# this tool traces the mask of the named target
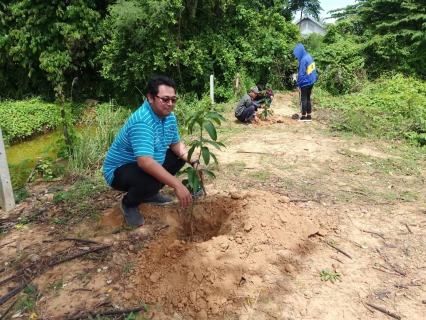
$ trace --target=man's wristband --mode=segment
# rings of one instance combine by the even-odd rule
[[[199,160],[198,159],[190,163],[191,166],[194,167],[194,164],[200,164]]]

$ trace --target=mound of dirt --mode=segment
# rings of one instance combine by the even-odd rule
[[[273,297],[274,290],[283,290],[286,286],[286,278],[296,273],[300,267],[299,259],[310,251],[312,246],[309,236],[318,232],[319,228],[313,216],[303,215],[299,208],[286,197],[276,194],[257,190],[243,191],[232,190],[228,196],[214,196],[200,199],[194,207],[193,234],[193,242],[187,242],[191,236],[190,217],[190,210],[173,207],[160,208],[146,205],[140,207],[149,225],[133,231],[133,236],[140,234],[146,235],[151,233],[142,230],[151,228],[154,220],[156,225],[169,225],[169,228],[163,230],[137,254],[135,266],[129,280],[133,283],[126,291],[126,297],[160,307],[167,314],[172,315],[176,313],[201,319],[223,319],[245,312],[241,307],[241,301],[246,301],[253,306],[262,296]],[[121,226],[123,220],[120,212],[116,209],[105,215],[101,224],[109,225],[111,229]],[[122,250],[122,254],[129,251],[127,245]]]

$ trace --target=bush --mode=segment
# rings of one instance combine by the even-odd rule
[[[316,90],[317,108],[322,109],[327,108],[338,116],[331,120],[332,126],[335,130],[352,132],[364,136],[372,136],[401,139],[407,139],[413,144],[422,146],[426,144],[426,83],[411,77],[405,77],[399,74],[389,77],[383,77],[376,81],[366,84],[360,92],[336,97],[329,97],[320,90]]]

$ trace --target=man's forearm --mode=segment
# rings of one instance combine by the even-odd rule
[[[183,160],[188,163],[191,163],[197,159],[195,158],[188,159],[188,150],[184,144],[180,141],[179,142],[171,145],[170,146],[171,151]]]

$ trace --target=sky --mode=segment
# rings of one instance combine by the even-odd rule
[[[320,0],[320,3],[323,10],[320,15],[321,18],[324,18],[328,16],[327,12],[338,8],[343,8],[347,6],[348,5],[352,5],[356,3],[356,1],[354,0]],[[326,21],[328,22],[333,22],[331,19]]]

